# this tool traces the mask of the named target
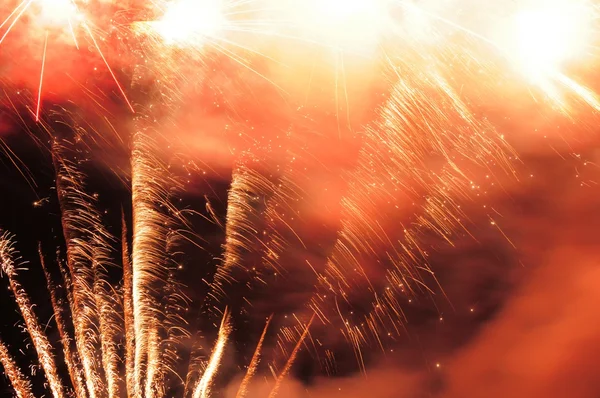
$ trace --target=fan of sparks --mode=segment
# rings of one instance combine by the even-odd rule
[[[408,297],[435,291],[425,282],[434,280],[428,265],[432,234],[451,245],[456,234],[470,234],[463,203],[476,200],[500,173],[511,174],[515,154],[494,125],[474,112],[479,98],[507,94],[495,83],[508,81],[523,87],[546,106],[569,117],[576,110],[600,111],[598,96],[571,74],[595,63],[597,5],[586,0],[520,0],[506,4],[490,1],[450,0],[192,0],[111,2],[107,0],[25,0],[16,4],[4,3],[0,9],[6,16],[0,27],[0,52],[13,40],[41,51],[27,60],[40,66],[26,106],[42,130],[50,134],[66,251],[55,262],[54,272],[40,249],[40,262],[46,278],[61,347],[53,346],[20,279],[25,272],[12,235],[4,232],[0,240],[0,262],[53,397],[89,397],[212,396],[237,315],[250,313],[266,286],[286,286],[298,271],[312,281],[310,295],[294,314],[269,314],[262,318],[262,331],[235,394],[245,397],[256,373],[268,374],[269,396],[276,396],[303,346],[328,373],[334,373],[335,357],[319,333],[327,329],[339,331],[354,352],[358,367],[365,368],[363,348],[372,345],[386,350],[387,336],[402,336],[404,317],[401,303]],[[250,138],[247,146],[233,138],[225,143],[233,168],[224,221],[207,200],[203,217],[224,229],[225,238],[219,264],[211,275],[205,299],[198,305],[207,319],[219,319],[212,349],[206,350],[202,330],[190,332],[186,309],[190,305],[174,275],[177,269],[169,260],[172,238],[188,227],[187,212],[177,208],[175,197],[185,189],[169,165],[164,149],[171,144],[168,129],[176,129],[170,114],[186,109],[192,112],[190,87],[219,67],[219,56],[228,59],[244,78],[268,83],[300,114],[289,118],[277,141],[263,139],[235,109],[229,109],[231,126]],[[48,54],[52,51],[93,51],[111,78],[110,82],[131,114],[130,153],[131,229],[123,218],[121,244],[107,231],[96,197],[86,191],[85,175],[64,143],[54,137],[43,112]],[[331,64],[332,109],[322,111],[335,115],[333,141],[342,139],[342,131],[361,131],[348,139],[359,147],[350,165],[327,165],[328,156],[317,150],[323,135],[304,125],[303,102],[288,92],[289,82],[254,67],[256,59],[277,65],[283,48],[317,48],[323,71]],[[374,65],[387,85],[381,101],[367,121],[352,122],[347,65],[357,59]],[[344,188],[337,202],[337,234],[326,248],[312,239],[309,229],[310,210],[330,200],[312,177],[324,175]],[[6,341],[0,340],[0,362],[18,397],[34,397],[34,388]],[[240,284],[252,291],[240,305],[228,304]],[[73,130],[91,137],[94,127],[83,127],[65,111]],[[274,355],[263,368],[258,365],[265,346],[273,346]],[[187,173],[202,173],[195,159],[185,161]],[[120,262],[122,281],[116,285],[109,273]],[[326,250],[322,262],[303,254]],[[184,340],[192,346],[188,356],[179,352]],[[297,59],[288,55],[285,67],[294,70]],[[267,341],[270,324],[274,330],[275,344]],[[64,358],[66,373],[56,362]],[[115,260],[115,251],[123,253],[120,261]],[[2,78],[11,86],[11,74]],[[221,90],[211,81],[211,91]],[[490,214],[490,223],[501,231]]]

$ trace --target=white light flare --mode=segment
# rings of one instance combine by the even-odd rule
[[[540,0],[532,4],[522,7],[514,14],[505,30],[504,39],[500,41],[509,55],[526,77],[536,84],[545,84],[557,76],[568,63],[583,56],[592,36],[593,8],[587,1],[569,0]]]
[[[336,47],[346,51],[362,52],[376,48],[384,30],[390,26],[391,21],[388,10],[389,1],[385,0],[271,0],[274,8],[281,11],[283,20],[290,21],[291,27],[298,31],[294,35],[303,36],[328,46]]]
[[[175,0],[167,4],[165,12],[161,19],[150,23],[150,25],[157,34],[163,39],[166,44],[173,45],[194,45],[205,44],[210,38],[218,35],[224,27],[225,23],[225,19],[223,11],[223,3],[219,0]]]
[[[37,25],[46,29],[61,29],[68,28],[83,21],[83,17],[76,6],[73,0],[38,0],[33,3],[36,20]]]

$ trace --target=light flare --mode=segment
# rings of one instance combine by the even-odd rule
[[[220,33],[225,24],[222,1],[218,0],[176,0],[167,4],[165,13],[160,20],[148,23],[163,40],[166,44],[173,45],[200,45],[204,44],[213,37]]]
[[[519,71],[533,84],[537,86],[552,100],[562,108],[566,109],[562,88],[571,91],[569,92],[598,110],[599,104],[597,98],[581,95],[589,90],[565,75],[565,70],[572,65],[582,63],[593,43],[594,35],[594,23],[597,13],[593,4],[586,0],[556,0],[544,1],[526,2],[506,21],[496,42]],[[570,84],[563,84],[566,78]]]
[[[37,0],[33,4],[35,8],[34,12],[36,24],[41,27],[46,28],[67,28],[72,22],[82,22],[84,19],[83,15],[79,10],[73,0]]]
[[[384,30],[390,26],[391,20],[387,8],[389,2],[385,0],[310,0],[306,1],[290,0],[279,1],[271,0],[275,2],[274,7],[281,10],[282,20],[290,21],[293,28],[299,29],[298,36],[307,35],[309,40],[315,40],[328,46],[361,53],[375,48]]]
[[[514,16],[512,28],[516,36],[513,40],[514,54],[527,76],[536,81],[545,75],[554,73],[562,68],[565,64],[581,55],[588,44],[591,32],[591,20],[592,12],[582,2],[565,1],[544,2],[543,6],[523,9]]]

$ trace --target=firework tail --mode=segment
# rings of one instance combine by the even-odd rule
[[[44,371],[47,380],[52,393],[55,398],[61,398],[65,397],[62,383],[58,374],[54,357],[52,347],[39,322],[36,316],[32,310],[33,306],[27,294],[17,279],[17,273],[15,261],[18,261],[17,254],[13,246],[12,238],[8,233],[3,233],[0,237],[0,259],[3,272],[7,275],[10,286],[25,323],[27,329],[37,353],[40,365]]]
[[[230,316],[228,310],[225,309],[222,321],[218,333],[218,337],[210,357],[203,375],[197,383],[194,389],[193,398],[206,398],[210,397],[211,387],[213,383],[222,359],[225,347],[229,336],[231,332]]]
[[[80,183],[83,179],[83,175],[66,159],[62,155],[63,147],[55,140],[52,152],[56,171],[57,191],[62,214],[62,226],[67,250],[66,255],[70,276],[72,300],[72,314],[75,332],[74,336],[77,349],[80,355],[85,376],[88,393],[91,398],[106,396],[105,386],[102,382],[101,369],[98,364],[97,355],[100,351],[97,321],[98,311],[93,291],[94,279],[94,273],[91,266],[92,255],[90,246],[81,235],[89,231],[86,209],[90,207],[89,196],[81,188]]]
[[[74,390],[75,396],[79,398],[83,398],[87,397],[84,377],[77,352],[74,348],[73,339],[69,334],[64,316],[63,302],[59,299],[57,286],[53,282],[52,277],[46,265],[43,253],[41,249],[41,244],[38,248],[40,262],[44,272],[54,314],[54,317],[63,348],[64,357],[67,368]]]
[[[24,375],[16,364],[8,350],[8,348],[0,337],[0,362],[4,369],[4,373],[8,378],[13,388],[17,398],[35,398],[31,390],[31,382]]]
[[[253,207],[253,202],[257,196],[266,191],[268,182],[259,173],[247,165],[254,159],[249,154],[235,166],[232,175],[232,180],[228,195],[226,228],[223,261],[219,264],[210,287],[206,303],[208,311],[214,315],[219,308],[218,304],[226,295],[227,286],[234,280],[234,271],[243,269],[240,264],[244,251],[251,251],[255,245],[255,237],[257,233],[254,223],[257,214]],[[204,358],[205,352],[201,344],[202,340],[199,332],[194,340],[190,357],[189,369],[186,376],[185,390],[191,393],[197,384],[205,362]]]
[[[158,320],[154,319],[152,323],[149,336],[147,349],[148,349],[147,359],[148,363],[147,370],[145,391],[144,398],[153,398],[159,396],[159,390],[161,389],[160,382],[160,374],[157,374],[161,368],[160,359],[161,361],[160,348],[160,341]]]
[[[134,317],[135,345],[134,364],[134,396],[141,396],[145,374],[158,375],[156,370],[147,371],[148,363],[148,341],[152,325],[152,321],[160,311],[156,306],[155,297],[166,279],[167,271],[163,254],[165,249],[169,218],[158,207],[168,203],[168,193],[167,188],[170,184],[163,178],[164,168],[162,162],[152,154],[156,152],[153,138],[144,131],[137,131],[133,137],[132,167],[133,238],[132,253],[132,292]],[[153,366],[159,364],[153,361]]]
[[[102,362],[106,380],[106,386],[109,398],[115,398],[120,396],[121,384],[119,374],[119,368],[121,361],[118,345],[122,334],[120,313],[121,306],[120,295],[112,289],[108,276],[107,266],[115,266],[111,257],[111,243],[114,239],[105,228],[95,202],[86,209],[89,230],[94,232],[91,239],[92,249],[92,270],[94,275],[93,288],[94,297],[98,311],[98,320],[100,335]]]
[[[120,329],[117,315],[119,312],[119,304],[118,295],[111,289],[105,273],[104,264],[110,264],[110,260],[108,256],[108,247],[101,237],[97,237],[95,244],[93,262],[94,278],[93,290],[99,317],[99,324],[101,347],[102,362],[106,380],[106,386],[109,398],[114,398],[119,397],[120,382],[119,381],[119,367],[120,359],[117,345],[119,341]]]
[[[180,349],[184,340],[189,342],[190,334],[186,329],[187,323],[184,316],[190,302],[188,298],[182,293],[182,286],[177,280],[176,273],[174,269],[169,275],[163,290],[163,295],[162,307],[164,308],[161,326],[165,337],[160,342],[160,373],[155,384],[159,385],[164,391],[167,381],[173,381],[175,385],[178,382],[183,382],[177,371],[177,364],[181,357]],[[178,234],[175,232],[170,235],[168,241],[171,242],[172,238],[177,239]],[[172,253],[171,243],[168,245],[167,252]],[[172,266],[176,266],[176,262],[172,262]]]
[[[294,362],[309,331],[311,325],[314,320],[315,315],[313,314],[311,318],[297,342],[286,363],[277,378],[275,384],[268,397],[269,398],[275,398],[277,395],[283,381],[287,376]]]
[[[248,393],[248,387],[251,380],[256,373],[260,359],[262,347],[269,326],[273,316],[271,315],[267,320],[264,328],[255,350],[251,360],[248,367],[247,371],[240,385],[237,393],[235,398],[244,398]]]
[[[127,396],[134,397],[134,377],[135,339],[134,316],[132,291],[132,273],[127,232],[127,226],[124,213],[122,210],[122,255],[123,277],[123,304],[124,312],[125,346],[125,360],[126,382]]]
[[[235,268],[240,266],[241,259],[245,250],[251,251],[254,245],[256,236],[258,232],[254,226],[255,211],[253,207],[254,198],[270,190],[269,183],[260,173],[248,166],[245,161],[241,161],[235,168],[233,172],[231,185],[228,194],[226,229],[226,233],[224,249],[224,259],[217,269],[211,288],[211,293],[216,300],[225,296],[226,285],[233,279],[232,273]]]

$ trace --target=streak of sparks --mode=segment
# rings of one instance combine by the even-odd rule
[[[105,386],[101,380],[101,371],[98,361],[98,353],[102,350],[99,346],[97,307],[93,289],[95,276],[90,260],[92,256],[92,248],[89,241],[82,241],[78,234],[92,233],[93,229],[89,229],[90,213],[87,211],[91,209],[90,203],[93,199],[81,189],[82,175],[69,160],[60,155],[65,149],[56,141],[53,150],[54,159],[57,178],[57,190],[62,212],[63,232],[67,247],[67,265],[71,276],[72,308],[76,347],[80,354],[86,380],[86,385],[90,398],[94,398],[105,394]]]

